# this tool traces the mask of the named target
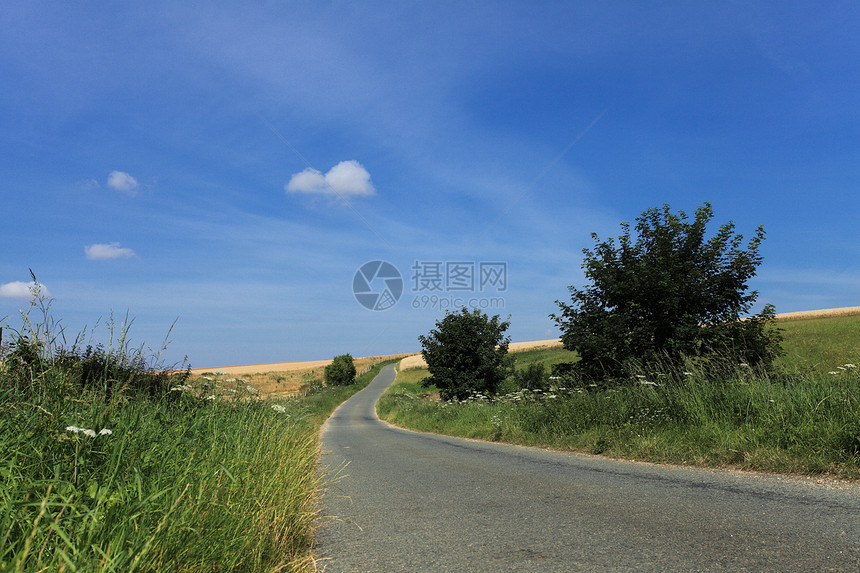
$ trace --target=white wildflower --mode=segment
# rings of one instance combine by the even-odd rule
[[[270,407],[272,407],[272,409],[279,413],[285,413],[287,409],[283,406],[278,404],[274,404]]]
[[[828,374],[834,375],[838,375],[839,373],[840,372],[833,371],[829,371]]]
[[[222,370],[216,370],[213,372],[217,375],[225,375],[228,373]]]
[[[68,426],[64,429],[73,433],[82,433],[87,436],[93,438],[97,436],[96,432],[94,430],[75,426]],[[97,435],[105,435],[105,433],[113,433],[109,430],[104,429]]]
[[[851,363],[844,364],[845,368],[853,368],[857,367],[855,365]]]
[[[112,435],[113,431],[107,428],[102,428],[104,429],[100,430],[99,435]]]

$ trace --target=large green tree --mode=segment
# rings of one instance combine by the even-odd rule
[[[779,352],[781,338],[778,331],[767,324],[773,319],[773,308],[768,305],[759,315],[747,316],[758,295],[757,291],[749,291],[748,284],[762,260],[759,250],[766,233],[760,226],[745,246],[743,236],[735,232],[735,224],[729,220],[710,235],[706,227],[714,215],[711,205],[707,202],[696,210],[692,222],[683,211],[673,214],[668,205],[649,209],[636,219],[635,233],[631,233],[630,223],[621,223],[622,232],[617,241],[611,238],[603,242],[593,233],[594,249],[584,249],[583,271],[590,284],[581,289],[570,286],[571,303],[556,301],[562,312],[551,316],[561,328],[564,347],[577,352],[581,358],[573,368],[593,379],[619,377],[631,363],[646,367],[655,363],[697,357],[720,357],[753,365],[769,365]]]
[[[491,318],[478,309],[470,311],[464,307],[460,312],[450,312],[426,335],[418,336],[423,348],[422,353],[431,376],[424,380],[425,386],[434,385],[439,388],[442,399],[463,399],[474,393],[496,393],[500,383],[511,373],[511,362],[507,355],[510,338],[503,335],[511,323],[501,320],[497,314]]]

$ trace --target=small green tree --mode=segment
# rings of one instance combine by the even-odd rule
[[[351,355],[349,353],[333,357],[332,362],[325,367],[324,376],[326,385],[331,386],[343,386],[355,383],[356,375],[356,369]]]
[[[463,399],[474,393],[495,393],[499,385],[511,372],[511,361],[507,355],[510,338],[503,335],[511,323],[500,320],[498,315],[490,318],[478,309],[470,311],[463,307],[460,312],[450,312],[440,321],[436,321],[436,328],[427,335],[418,336],[423,348],[422,353],[431,376],[423,380],[425,386],[436,385],[443,399]]]
[[[743,249],[743,236],[735,233],[734,223],[729,221],[708,238],[706,226],[713,216],[711,205],[707,203],[697,209],[691,223],[683,211],[673,215],[668,205],[649,209],[636,219],[636,237],[632,237],[629,223],[621,223],[623,232],[616,243],[612,238],[602,243],[594,233],[594,250],[584,249],[583,271],[592,284],[581,290],[570,286],[571,304],[557,301],[561,309],[560,315],[550,315],[561,329],[564,347],[581,356],[573,369],[592,379],[619,377],[630,364],[645,366],[696,357],[726,357],[753,365],[769,365],[779,353],[781,336],[769,323],[774,317],[773,307],[769,305],[758,315],[745,318],[759,293],[748,291],[748,282],[763,259],[758,252],[766,233],[761,226]]]

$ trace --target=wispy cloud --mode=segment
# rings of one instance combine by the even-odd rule
[[[94,244],[84,247],[86,258],[92,260],[105,260],[121,258],[129,258],[137,255],[132,249],[120,247],[120,242],[118,242],[103,244]]]
[[[285,190],[289,193],[298,193],[349,196],[371,196],[375,194],[375,190],[370,178],[370,174],[357,160],[341,161],[324,175],[319,171],[311,168],[307,168],[301,172],[293,175],[290,180],[285,186]]]
[[[120,171],[113,171],[108,175],[107,186],[113,189],[132,196],[136,196],[139,186],[138,181],[128,173]]]
[[[36,296],[40,298],[49,298],[52,296],[48,289],[42,283],[30,282],[14,281],[0,285],[0,297],[21,300],[29,300]]]

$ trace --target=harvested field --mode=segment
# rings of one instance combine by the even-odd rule
[[[326,360],[272,363],[249,365],[224,366],[204,368],[196,368],[191,370],[192,375],[200,375],[208,372],[213,374],[216,370],[225,374],[243,376],[257,374],[279,372],[305,371],[317,369],[322,369],[330,363],[331,359]],[[408,353],[381,356],[353,358],[358,371],[372,364],[382,361],[409,355]]]
[[[860,314],[860,305],[853,307],[848,307],[829,309],[783,313],[778,313],[776,316],[777,320],[789,320],[815,318],[837,316],[844,316]]]
[[[303,395],[314,381],[321,382],[324,378],[324,369],[332,360],[320,360],[248,365],[192,369],[192,377],[215,376],[226,384],[241,383],[251,386],[264,397],[285,397]],[[365,372],[374,364],[391,359],[408,356],[408,353],[382,356],[354,358],[354,363],[359,374]]]

